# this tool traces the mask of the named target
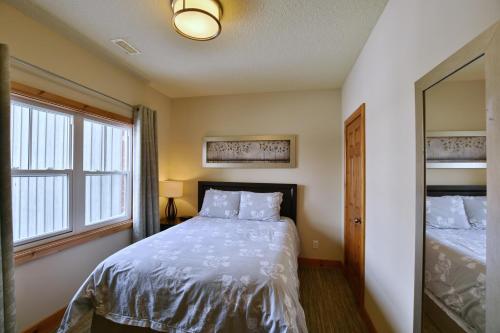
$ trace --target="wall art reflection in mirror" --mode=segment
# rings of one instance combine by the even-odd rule
[[[486,168],[486,131],[451,131],[449,132],[427,132],[426,137],[426,156],[427,168]]]

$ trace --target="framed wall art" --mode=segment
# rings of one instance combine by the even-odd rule
[[[234,136],[212,137],[205,137],[203,141],[202,156],[202,161],[203,167],[210,168],[294,168],[296,165],[296,135],[270,135],[268,136]]]
[[[449,131],[447,132],[428,132],[426,135],[426,162],[427,168],[486,168],[486,131]]]

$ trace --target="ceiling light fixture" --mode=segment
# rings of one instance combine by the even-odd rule
[[[222,14],[222,8],[218,0],[172,0],[173,17],[172,22],[175,29],[178,33],[187,38],[199,41],[204,41],[213,39],[219,35],[222,28],[220,22]]]

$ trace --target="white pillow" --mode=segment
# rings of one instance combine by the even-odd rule
[[[206,191],[203,202],[202,207],[199,213],[200,216],[208,217],[221,218],[233,218],[238,216],[240,201],[240,192],[236,191],[223,191],[211,189]]]
[[[239,219],[269,221],[280,221],[280,208],[283,195],[281,192],[267,193],[258,193],[241,191],[240,207],[238,217]]]
[[[471,227],[467,219],[467,215],[466,215],[463,201],[460,196],[444,196],[440,197],[427,197],[426,204],[426,222],[428,226],[436,228],[449,229],[470,229]]]
[[[487,197],[483,196],[466,196],[462,198],[464,203],[464,207],[470,223],[474,229],[485,229],[487,222]]]

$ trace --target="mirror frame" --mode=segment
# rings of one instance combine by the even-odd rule
[[[422,305],[424,284],[425,198],[426,171],[425,156],[425,91],[448,77],[482,56],[485,57],[486,91],[488,155],[487,181],[489,186],[488,197],[488,222],[489,226],[487,230],[487,239],[494,237],[500,240],[500,223],[493,224],[494,216],[500,221],[500,207],[492,209],[494,202],[500,202],[500,177],[494,177],[494,173],[500,174],[500,156],[495,157],[496,152],[500,151],[500,122],[495,122],[495,118],[500,118],[500,21],[498,21],[489,28],[415,82],[416,138],[416,207],[415,254],[414,319],[413,332],[418,333],[422,331]],[[488,270],[486,287],[489,291],[487,295],[487,305],[486,322],[487,332],[500,331],[500,318],[488,309],[500,308],[500,266],[492,271]],[[500,253],[500,246],[487,240],[487,253]],[[500,254],[497,258],[487,255],[487,266],[492,262],[500,262]],[[497,287],[494,282],[499,282]]]

